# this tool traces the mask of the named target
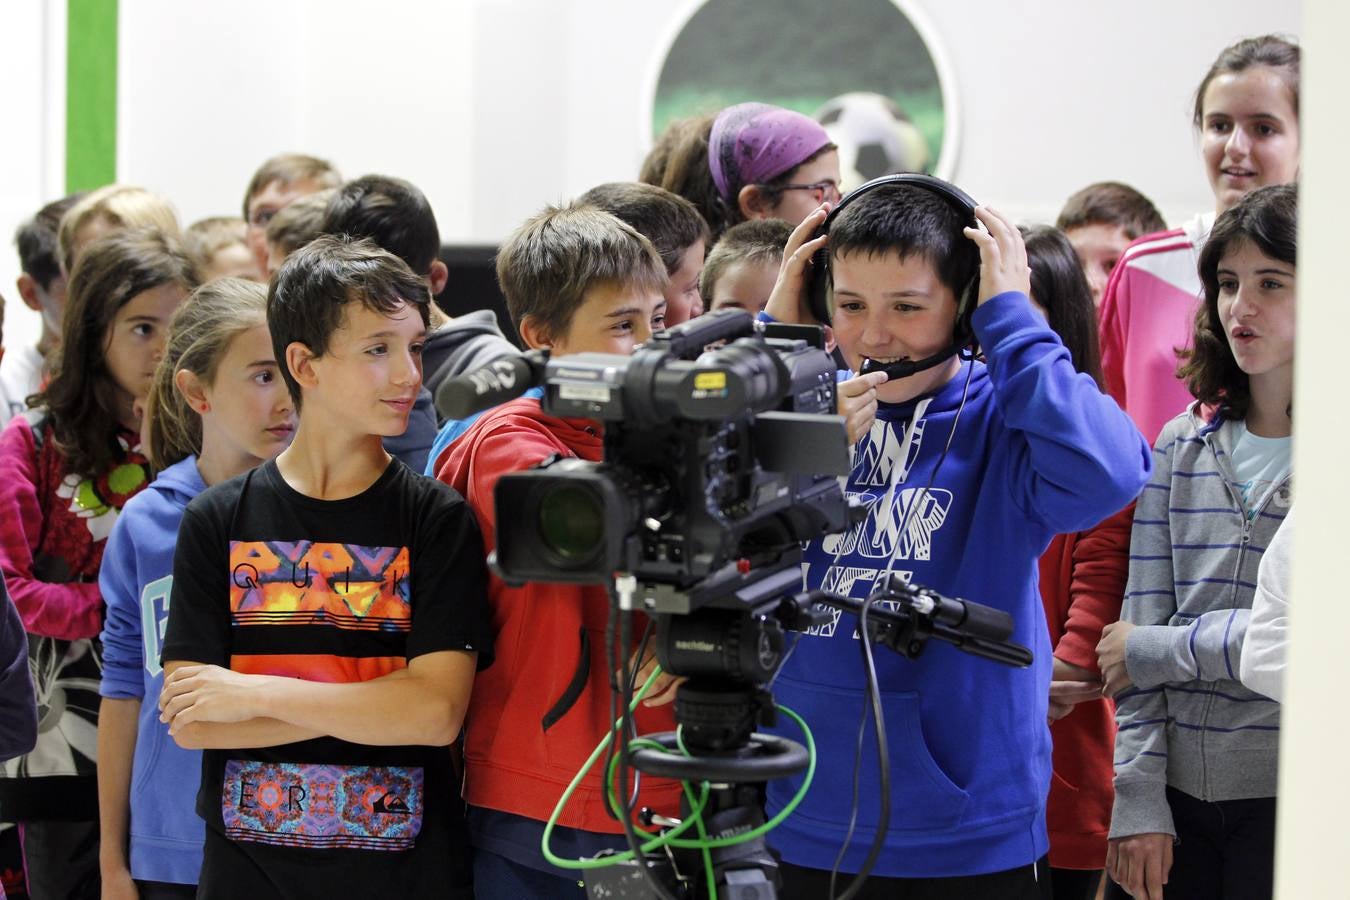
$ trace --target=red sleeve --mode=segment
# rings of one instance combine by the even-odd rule
[[[34,635],[69,640],[98,637],[102,623],[102,599],[97,583],[52,583],[39,580],[34,573],[34,550],[40,543],[44,522],[37,492],[37,450],[29,423],[21,416],[16,416],[0,435],[0,570],[27,632]]]
[[[1134,508],[1132,504],[1080,535],[1073,549],[1072,577],[1069,588],[1070,602],[1064,632],[1053,654],[1064,662],[1098,672],[1096,647],[1105,626],[1119,620],[1128,570],[1129,547]]]
[[[1122,409],[1126,409],[1126,389],[1124,373],[1125,353],[1125,340],[1129,311],[1129,290],[1126,276],[1128,259],[1122,259],[1114,268],[1108,281],[1099,311],[1099,341],[1101,369],[1107,393],[1115,399]]]

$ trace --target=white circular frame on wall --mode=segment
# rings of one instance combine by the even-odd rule
[[[912,26],[927,50],[933,64],[942,98],[943,124],[943,139],[932,174],[947,181],[954,181],[961,143],[962,125],[957,93],[957,80],[944,44],[926,13],[912,0],[889,0]],[[670,51],[693,16],[711,0],[685,0],[673,8],[674,12],[648,65],[642,97],[642,112],[638,126],[640,133],[639,143],[644,156],[653,146],[652,121],[660,78]]]

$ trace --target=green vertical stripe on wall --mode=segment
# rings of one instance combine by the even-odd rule
[[[66,190],[70,192],[97,187],[115,181],[116,173],[117,73],[118,39],[118,0],[67,0]]]

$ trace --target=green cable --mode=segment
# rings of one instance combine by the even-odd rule
[[[816,750],[812,733],[803,719],[789,708],[775,704],[777,709],[795,721],[803,733],[808,754],[808,767],[801,786],[793,797],[778,814],[765,823],[745,833],[722,838],[713,839],[706,844],[710,848],[716,848],[734,846],[761,837],[776,827],[791,814],[804,798],[812,782],[816,764]],[[701,845],[698,841],[678,839],[673,832],[665,837],[671,838],[668,842],[670,846],[683,849],[698,849]]]
[[[777,815],[765,823],[747,832],[723,838],[708,839],[701,817],[709,794],[709,785],[704,781],[696,806],[690,783],[682,782],[691,803],[691,811],[680,824],[666,833],[655,837],[641,845],[644,853],[669,847],[700,850],[703,854],[710,888],[715,888],[711,873],[710,851],[715,848],[735,846],[763,836],[776,827],[801,803],[812,782],[816,764],[816,750],[813,736],[805,721],[791,709],[776,704],[777,709],[795,721],[803,733],[808,754],[808,767],[802,784],[794,796]],[[570,859],[556,856],[549,847],[552,833],[572,795],[609,745],[612,735],[607,733],[587,759],[564,791],[547,822],[541,842],[542,854],[548,862],[561,868],[576,870],[587,870],[615,865],[635,858],[631,850],[598,859]],[[606,797],[616,812],[622,814],[612,788],[613,771],[617,764],[617,758],[612,760],[605,784]],[[661,672],[659,666],[636,693],[629,708],[632,713]],[[629,749],[644,746],[665,751],[663,746],[647,739],[638,738],[627,745]],[[697,826],[701,839],[690,840],[679,837],[692,826]],[[677,740],[682,751],[688,756],[681,733],[677,731]],[[710,896],[715,897],[716,891],[711,889]]]
[[[700,808],[700,813],[695,820],[701,844],[700,850],[703,861],[709,900],[716,900],[717,896],[716,882],[712,860],[711,849],[708,845],[708,835],[703,823]],[[679,749],[686,756],[691,756],[683,740],[683,725],[678,725],[676,732],[676,738]],[[689,798],[692,808],[693,800],[692,792],[687,781],[682,783],[685,791]],[[705,781],[703,785],[705,799],[709,789],[709,784]]]
[[[702,814],[706,808],[711,789],[709,782],[701,782],[701,794],[695,798],[690,781],[680,781],[690,803],[690,810],[680,825],[663,835],[656,835],[653,840],[642,845],[645,852],[666,847],[671,839],[686,831],[691,823],[698,829],[700,840],[691,842],[701,850],[711,899],[716,897],[716,886],[706,829],[702,820]],[[617,757],[610,761],[606,777],[607,794],[611,808],[617,816],[625,814],[612,790],[615,772],[618,762]],[[639,737],[627,744],[628,750],[645,748],[665,752],[670,752],[665,746],[653,740]],[[689,751],[682,745],[681,731],[677,728],[677,740],[684,755],[689,756]],[[632,858],[631,850],[627,857]]]
[[[549,863],[564,869],[586,870],[610,866],[633,859],[633,852],[629,850],[600,859],[572,859],[560,857],[552,852],[550,846],[551,837],[563,810],[573,794],[610,743],[611,735],[607,734],[596,747],[564,791],[546,824],[541,841],[542,854]],[[642,845],[643,852],[648,852],[662,848],[671,837],[681,834],[693,826],[696,817],[692,815],[669,833],[655,837]],[[629,709],[630,713],[645,695],[661,672],[659,666],[637,692]],[[657,749],[665,749],[652,741],[645,741]],[[701,814],[703,807],[702,803],[695,812]],[[607,793],[613,794],[607,785]],[[706,804],[706,789],[703,798]]]

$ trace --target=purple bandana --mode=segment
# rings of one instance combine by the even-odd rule
[[[830,142],[830,138],[821,125],[805,115],[779,107],[758,103],[744,103],[726,108],[716,117],[711,130],[708,155],[710,171],[719,194],[728,202],[734,202],[742,186],[766,182],[793,169]]]

